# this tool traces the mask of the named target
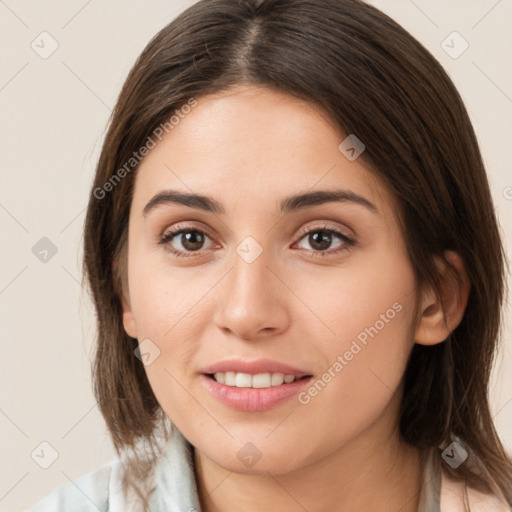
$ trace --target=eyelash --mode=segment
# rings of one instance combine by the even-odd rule
[[[320,232],[337,236],[344,242],[344,245],[333,251],[310,251],[314,257],[324,257],[337,254],[345,250],[349,250],[356,245],[356,241],[334,228],[328,228],[327,226],[322,228],[316,228],[303,230],[301,233],[298,241],[302,240],[307,235],[311,233]],[[194,232],[211,237],[204,231],[192,226],[181,226],[181,225],[162,235],[158,243],[164,245],[168,244],[174,237],[180,234],[190,232]],[[166,247],[167,250],[177,257],[184,258],[190,258],[197,257],[197,254],[201,251],[194,251],[190,253],[179,251],[170,247]]]

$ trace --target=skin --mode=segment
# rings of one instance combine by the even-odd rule
[[[337,148],[345,137],[318,107],[271,89],[241,86],[224,93],[198,98],[198,105],[146,156],[137,172],[129,223],[127,286],[123,300],[125,331],[140,342],[148,338],[160,349],[160,355],[144,369],[164,412],[194,446],[195,469],[202,509],[207,512],[272,510],[345,511],[359,510],[412,512],[417,510],[422,474],[418,450],[399,440],[397,423],[402,377],[413,343],[433,344],[442,342],[462,319],[469,288],[463,265],[456,253],[445,254],[459,269],[464,282],[460,285],[446,279],[444,293],[446,325],[438,297],[430,289],[417,294],[416,281],[397,219],[395,199],[360,159],[349,161]],[[364,329],[374,325],[395,302],[403,307],[307,405],[294,397],[270,410],[256,413],[235,411],[217,401],[202,384],[199,375],[206,366],[233,356],[248,360],[270,358],[306,369],[317,379],[341,356]],[[280,200],[288,195],[334,188],[348,189],[368,199],[379,209],[377,214],[356,203],[331,202],[281,216],[276,209]],[[162,205],[144,218],[143,208],[155,194],[167,188],[212,196],[226,208],[222,215],[175,204]],[[166,244],[193,256],[186,258],[175,257],[157,240],[177,224],[208,234],[197,252],[189,249],[181,234]],[[321,249],[300,229],[319,230],[326,225],[354,238],[356,245],[349,247],[334,235],[324,251],[332,254],[320,257]],[[263,251],[250,265],[235,250],[246,236],[253,236]],[[248,441],[258,448],[262,459],[247,468],[236,455]]]

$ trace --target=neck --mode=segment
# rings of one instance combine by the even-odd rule
[[[316,512],[331,510],[339,512],[352,512],[356,510],[367,510],[373,512],[388,512],[393,509],[402,512],[417,512],[423,475],[419,450],[399,440],[397,431],[395,436],[385,442],[374,443],[364,433],[350,443],[320,460],[285,474],[250,475],[231,472],[219,466],[194,449],[194,459],[199,498],[202,512],[247,512],[285,510]]]

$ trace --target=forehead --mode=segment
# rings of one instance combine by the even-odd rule
[[[307,190],[334,188],[350,189],[355,193],[366,196],[374,203],[389,207],[393,199],[382,183],[359,158],[350,162],[337,147],[346,137],[324,111],[315,105],[278,91],[254,86],[238,86],[230,90],[197,98],[197,104],[179,118],[179,122],[162,138],[144,159],[137,170],[134,200],[139,211],[155,193],[169,188],[219,197],[240,197],[239,191],[251,191],[251,196],[262,201],[267,197],[275,205],[275,199]]]

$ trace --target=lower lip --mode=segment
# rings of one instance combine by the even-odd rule
[[[240,388],[219,383],[213,379],[203,374],[201,378],[203,382],[212,395],[225,405],[234,409],[247,412],[255,412],[268,410],[274,407],[295,395],[310,381],[312,377],[303,378],[294,382],[266,388]]]

